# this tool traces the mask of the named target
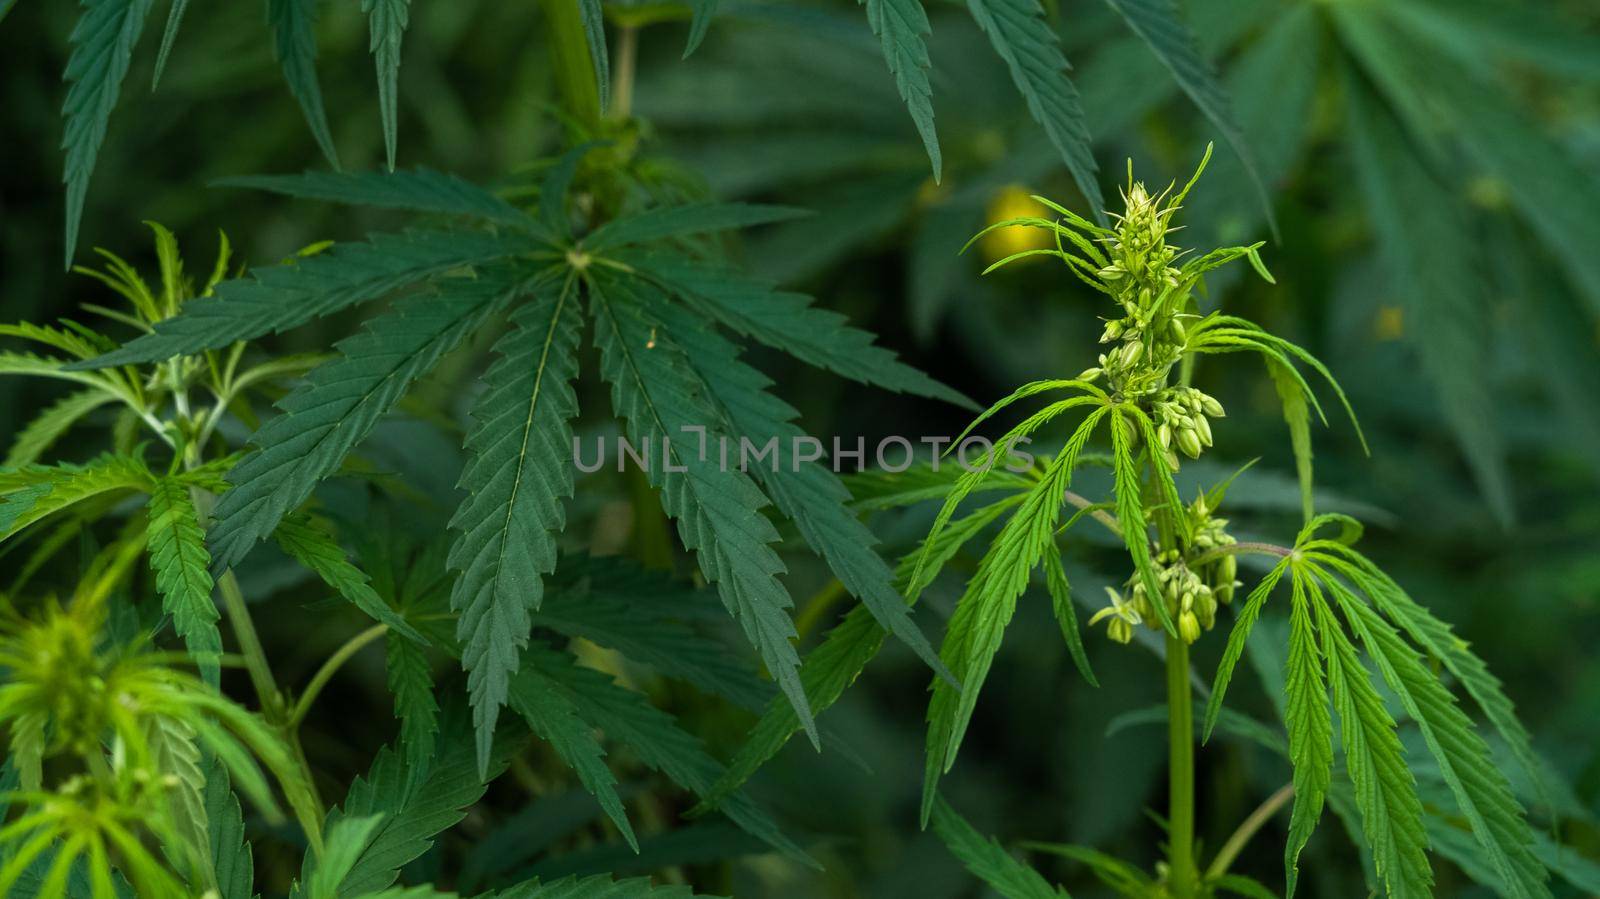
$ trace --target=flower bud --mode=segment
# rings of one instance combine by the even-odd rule
[[[1196,430],[1187,428],[1178,431],[1176,436],[1178,447],[1192,459],[1197,459],[1203,449]]]
[[[1202,393],[1200,396],[1201,410],[1209,417],[1220,418],[1225,417],[1225,412],[1224,408],[1220,402],[1208,395]]]
[[[1125,326],[1122,320],[1113,320],[1108,322],[1102,335],[1101,342],[1109,342],[1118,338],[1122,335]]]
[[[1130,643],[1134,634],[1132,625],[1127,621],[1119,617],[1114,617],[1108,622],[1107,629],[1108,636],[1117,643],[1124,644]]]
[[[1181,345],[1187,342],[1186,330],[1179,319],[1175,317],[1169,320],[1169,331],[1173,342]]]
[[[1077,376],[1076,380],[1092,383],[1100,377],[1103,373],[1103,368],[1099,367],[1093,367],[1086,369]]]
[[[1167,423],[1163,422],[1157,429],[1158,439],[1163,449],[1170,448],[1172,440],[1172,429]]]
[[[1219,585],[1227,585],[1230,590],[1237,574],[1237,559],[1235,555],[1230,554],[1222,557],[1219,563],[1218,572]]]
[[[1200,441],[1202,445],[1208,447],[1213,444],[1212,432],[1207,419],[1203,414],[1197,414],[1192,419],[1195,426],[1195,430],[1199,436]]]
[[[1136,364],[1143,354],[1144,350],[1144,344],[1140,341],[1131,341],[1124,345],[1121,355],[1121,362],[1124,367],[1131,367]]]
[[[1199,620],[1193,612],[1184,612],[1179,616],[1178,627],[1180,637],[1188,644],[1194,643],[1201,636],[1201,628]]]
[[[1114,264],[1101,269],[1098,273],[1099,277],[1104,281],[1113,282],[1122,278],[1127,273],[1118,265]]]

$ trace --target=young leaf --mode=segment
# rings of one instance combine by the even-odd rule
[[[1268,357],[1266,366],[1280,401],[1283,416],[1289,430],[1300,493],[1302,517],[1303,521],[1309,521],[1315,516],[1313,464],[1313,451],[1310,433],[1310,407],[1305,393],[1291,370],[1272,357]]]
[[[276,529],[285,516],[308,498],[317,483],[335,471],[346,456],[422,374],[515,295],[521,285],[488,275],[478,280],[455,279],[440,283],[438,293],[409,297],[384,314],[368,321],[363,331],[337,344],[341,356],[313,370],[302,384],[277,404],[284,413],[266,423],[251,439],[258,448],[238,463],[227,475],[234,487],[223,495],[216,508],[212,543],[218,566],[235,566],[256,543]]]
[[[906,104],[931,163],[935,183],[940,182],[942,173],[942,160],[935,126],[929,75],[930,61],[925,39],[931,30],[927,16],[920,0],[858,0],[865,6],[870,27],[880,40],[884,56],[902,99]]]
[[[154,0],[79,0],[83,10],[69,38],[73,47],[63,76],[70,86],[63,108],[64,132],[61,148],[66,152],[63,180],[66,187],[65,264],[69,269],[74,255],[87,188],[108,123],[130,65],[132,54]]]
[[[678,522],[681,540],[695,554],[706,579],[713,583],[795,708],[814,745],[821,745],[797,672],[800,660],[791,642],[796,633],[788,614],[792,601],[776,576],[785,569],[771,546],[779,536],[760,511],[768,501],[744,473],[720,467],[714,458],[685,453],[682,439],[715,418],[698,393],[697,380],[682,353],[669,343],[632,293],[649,286],[599,274],[587,281],[603,375],[612,387],[613,407],[627,422],[632,444],[652,450],[646,473],[652,485],[660,489],[664,510]]]
[[[459,485],[469,493],[449,522],[457,534],[446,563],[461,574],[452,588],[451,607],[460,613],[457,629],[472,699],[480,763],[486,760],[498,711],[530,630],[529,609],[538,610],[543,592],[543,577],[556,567],[555,536],[565,525],[563,501],[573,493],[572,436],[570,421],[578,411],[571,383],[578,371],[577,347],[581,322],[574,280],[557,285],[547,281],[533,288],[534,300],[512,314],[509,331],[495,345],[500,357],[484,376],[488,387],[473,407],[474,424],[465,442],[469,455]]]
[[[1016,859],[995,841],[983,837],[941,798],[933,805],[931,821],[937,835],[970,872],[1007,899],[1065,899],[1065,892],[1051,886],[1037,871]]]
[[[305,882],[306,899],[335,899],[352,893],[341,891],[340,886],[355,864],[359,861],[373,836],[385,819],[382,814],[360,817],[345,816],[330,824],[322,853],[316,856],[315,864]]]
[[[1136,432],[1136,425],[1119,409],[1112,416],[1112,427],[1114,470],[1114,488],[1117,517],[1123,529],[1124,542],[1134,562],[1136,573],[1141,579],[1148,597],[1160,597],[1164,595],[1158,583],[1153,565],[1148,524],[1145,517],[1139,468],[1131,442]],[[1176,635],[1172,614],[1165,602],[1153,601],[1151,605],[1164,629],[1171,635]],[[1152,464],[1161,465],[1166,463],[1158,456],[1153,456]]]
[[[205,681],[215,687],[218,682],[220,657],[224,648],[217,622],[221,619],[212,597],[213,581],[209,571],[210,557],[205,544],[205,537],[187,486],[176,480],[165,478],[153,483],[149,499],[147,539],[151,564],[165,612],[172,616],[175,630],[184,640],[189,653],[194,658]]]
[[[402,38],[409,21],[410,0],[362,0],[362,10],[369,16],[370,46],[377,72],[380,112],[384,136],[387,166],[391,172],[395,167],[397,132],[398,77]]]
[[[282,69],[287,86],[299,105],[315,140],[327,161],[336,171],[340,166],[328,124],[315,66],[316,54],[315,26],[318,0],[267,0],[267,22],[274,35],[274,51]]]
[[[1097,218],[1103,221],[1105,203],[1096,177],[1097,170],[1077,90],[1067,76],[1069,66],[1060,49],[1056,35],[1037,0],[968,0],[969,11],[1008,67],[1014,83],[1023,96],[1030,114],[1044,129]]]

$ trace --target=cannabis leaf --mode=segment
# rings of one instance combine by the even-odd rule
[[[932,824],[939,837],[968,870],[1006,899],[1064,899],[1067,893],[1052,886],[1035,870],[1014,858],[996,842],[981,835],[943,800],[939,799],[932,807]]]
[[[208,569],[210,558],[196,509],[190,497],[188,486],[177,480],[166,478],[153,482],[149,498],[147,538],[151,565],[166,612],[171,615],[178,635],[184,639],[190,655],[195,658],[206,681],[215,687],[219,676],[219,660],[223,650],[220,632],[217,626],[220,616],[211,597],[213,582]]]
[[[410,0],[362,0],[362,10],[369,16],[370,46],[377,72],[380,114],[383,128],[388,170],[394,171],[397,137],[398,76],[402,38],[409,21]]]
[[[321,91],[315,68],[316,56],[315,28],[317,13],[317,0],[267,0],[267,23],[273,34],[275,54],[282,68],[286,84],[300,107],[313,136],[324,156],[332,167],[339,169],[339,162],[328,124]]]
[[[935,182],[942,178],[942,160],[935,126],[929,75],[930,61],[925,39],[931,30],[926,13],[920,0],[859,0],[866,9],[869,25],[880,40],[884,56],[901,97],[906,103],[931,163]]]

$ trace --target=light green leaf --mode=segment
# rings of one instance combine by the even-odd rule
[[[250,844],[245,838],[245,829],[240,802],[231,789],[226,767],[214,758],[205,772],[204,813],[209,835],[210,860],[220,899],[253,899],[254,862]]]
[[[35,463],[63,435],[82,418],[100,407],[118,399],[114,394],[98,388],[91,388],[79,392],[67,394],[35,416],[14,438],[7,456],[0,467],[15,468]]]
[[[151,567],[154,572],[164,611],[172,616],[175,630],[183,640],[207,683],[216,686],[219,678],[219,662],[223,648],[218,622],[220,615],[212,598],[213,580],[209,571],[210,557],[201,525],[187,486],[169,477],[153,483],[148,505],[147,541]]]
[[[1318,823],[1331,784],[1333,755],[1331,716],[1322,674],[1323,664],[1317,650],[1315,628],[1307,594],[1300,579],[1296,578],[1293,585],[1285,685],[1284,717],[1289,738],[1289,755],[1293,768],[1294,801],[1285,852],[1286,896],[1292,899],[1299,876],[1299,856]]]

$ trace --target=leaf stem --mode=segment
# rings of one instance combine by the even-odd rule
[[[1196,895],[1197,869],[1194,858],[1195,796],[1194,741],[1192,697],[1189,679],[1189,646],[1181,638],[1168,634],[1166,640],[1166,660],[1169,716],[1169,797],[1168,824],[1170,893],[1177,899],[1188,899]]]
[[[271,716],[281,709],[282,697],[271,671],[235,574],[230,568],[217,579],[218,586],[248,672],[263,709]]]
[[[630,118],[635,77],[639,27],[632,24],[623,24],[619,30],[615,69],[612,82],[613,91],[609,113],[612,118],[620,121]]]
[[[292,730],[297,727],[307,714],[318,695],[343,664],[368,644],[384,636],[389,628],[384,624],[377,624],[355,635],[348,640],[327,659],[314,675],[287,718],[287,727]]]
[[[1247,554],[1266,555],[1282,558],[1295,553],[1293,548],[1270,543],[1250,541],[1241,541],[1235,543],[1216,547],[1186,561],[1192,567],[1197,567],[1228,555],[1243,555]]]
[[[1294,788],[1292,783],[1285,785],[1272,794],[1245,819],[1223,845],[1206,872],[1207,880],[1214,879],[1226,874],[1229,867],[1252,837],[1293,797]]]

